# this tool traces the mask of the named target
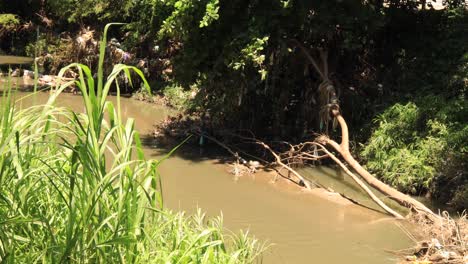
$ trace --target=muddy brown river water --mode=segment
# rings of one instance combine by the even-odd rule
[[[307,192],[285,181],[272,182],[274,175],[266,173],[256,174],[235,179],[228,171],[228,166],[219,160],[205,158],[196,151],[181,148],[158,168],[162,176],[165,206],[173,210],[182,210],[192,214],[199,207],[210,216],[223,214],[225,227],[235,232],[240,229],[247,230],[253,235],[262,240],[275,244],[264,254],[263,263],[396,263],[398,258],[385,250],[396,250],[412,247],[412,242],[400,228],[398,222],[381,213],[352,204],[343,203],[341,199],[335,199],[323,193]],[[168,151],[150,139],[153,125],[167,116],[171,111],[167,108],[126,98],[121,98],[122,112],[125,118],[134,118],[141,135],[147,135],[145,151],[148,158],[159,158]],[[333,187],[346,186],[357,199],[364,199],[362,194],[348,183],[344,182],[339,172],[328,167],[310,168],[305,171],[310,177],[324,180]],[[57,103],[61,106],[66,106],[76,111],[84,111],[80,95],[62,94]],[[45,103],[49,92],[41,92],[32,96],[17,103],[23,107]],[[17,91],[16,98],[29,94]],[[115,96],[109,100],[116,101]]]
[[[3,64],[13,64],[17,65],[22,64],[29,64],[33,62],[35,60],[32,58],[27,57],[11,56],[0,56],[0,65]]]

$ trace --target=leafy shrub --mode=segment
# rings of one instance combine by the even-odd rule
[[[0,14],[0,41],[3,36],[8,34],[9,32],[13,31],[19,26],[20,22],[20,21],[19,17],[13,14]]]
[[[19,17],[13,14],[0,14],[0,27],[9,28],[19,25],[20,22]]]
[[[181,86],[176,84],[172,84],[172,85],[167,86],[163,89],[163,93],[168,105],[180,110],[183,109],[189,109],[193,104],[193,100],[198,91],[197,87],[194,85],[192,85],[190,90],[186,90]]]
[[[419,115],[419,110],[414,103],[409,103],[405,105],[397,104],[391,107],[376,119],[379,127],[374,132],[368,143],[361,154],[368,160],[367,167],[374,172],[383,172],[382,176],[384,180],[394,186],[407,192],[414,193],[422,187],[428,187],[433,175],[433,168],[425,162],[425,153],[430,151],[420,149],[420,144],[415,144],[415,138],[418,136],[414,133]]]
[[[463,175],[457,182],[461,185],[459,194],[455,189],[447,199],[456,199],[458,204],[461,202],[460,195],[466,192],[467,181],[463,179],[466,174],[466,165],[462,161],[467,154],[468,136],[468,125],[465,119],[468,114],[468,103],[462,99],[445,100],[439,96],[426,96],[416,103],[410,102],[405,105],[398,103],[390,107],[375,119],[376,127],[360,155],[367,161],[367,168],[376,173],[385,181],[403,191],[413,194],[423,193],[432,190],[435,194],[446,191],[444,186],[440,186],[442,182],[459,174]],[[434,188],[437,184],[438,188]]]

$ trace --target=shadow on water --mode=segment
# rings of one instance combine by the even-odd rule
[[[180,142],[168,141],[162,142],[153,136],[147,135],[142,140],[144,146],[153,150],[151,156],[157,159],[162,157],[166,154],[171,152],[175,148],[179,148],[171,155],[193,163],[200,163],[206,161],[210,161],[214,164],[231,165],[234,160],[231,154],[216,144],[209,142],[200,147],[197,136],[193,136],[184,144],[179,146]],[[349,198],[359,206],[366,210],[371,210],[383,216],[387,215],[346,173],[337,166],[330,165],[328,166],[309,166],[302,168],[297,168],[298,172],[308,179],[315,181],[324,186]],[[369,185],[367,186],[382,200],[392,208],[402,213],[407,211],[394,201],[385,196]]]
[[[200,146],[198,136],[187,136],[188,140],[184,144],[180,145],[183,140],[178,141],[172,140],[162,137],[156,138],[151,135],[147,134],[142,137],[142,143],[145,148],[151,150],[149,156],[155,159],[160,159],[170,152],[171,157],[184,160],[193,164],[198,163],[209,162],[216,165],[231,165],[235,158],[227,151],[218,145],[209,141]],[[310,166],[297,169],[303,176],[350,198],[360,206],[367,210],[371,210],[378,213],[383,216],[387,215],[346,173],[337,166],[330,165],[328,166]],[[396,202],[381,194],[371,186],[367,186],[382,200],[396,210],[404,213],[405,209],[401,208]],[[171,153],[175,148],[178,150]]]
[[[153,135],[144,135],[142,138],[142,143],[144,147],[153,149],[151,156],[155,158],[163,156],[169,153],[173,150],[177,148],[171,155],[172,156],[193,162],[200,162],[210,160],[215,160],[217,164],[223,164],[232,163],[233,157],[226,151],[216,145],[208,143],[203,146],[199,146],[197,136],[187,136],[187,141],[183,143],[184,140],[177,141],[173,140],[168,140],[164,142],[155,138]]]

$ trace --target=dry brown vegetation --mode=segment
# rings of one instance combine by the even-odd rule
[[[451,218],[447,212],[442,212],[441,222],[435,223],[431,222],[417,214],[413,214],[408,217],[408,221],[418,226],[412,232],[408,234],[417,245],[416,247],[397,252],[394,252],[406,259],[402,263],[420,264],[441,263],[468,263],[468,220],[465,212],[457,218]]]

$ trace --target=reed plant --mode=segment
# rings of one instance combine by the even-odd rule
[[[250,263],[259,260],[264,246],[246,234],[234,235],[224,233],[221,218],[207,220],[200,211],[193,216],[186,216],[182,213],[173,213],[163,207],[162,192],[157,169],[160,161],[145,159],[139,135],[135,129],[133,118],[124,122],[121,115],[117,77],[123,73],[131,80],[131,71],[140,76],[149,93],[149,87],[141,71],[135,67],[119,64],[115,66],[108,77],[104,80],[103,68],[107,31],[111,23],[105,27],[100,46],[100,55],[96,81],[90,68],[77,62],[60,70],[59,78],[72,68],[79,73],[78,80],[59,84],[51,90],[49,99],[45,104],[21,109],[18,104],[10,85],[4,86],[0,110],[0,262],[5,263]],[[77,113],[69,109],[56,106],[55,102],[60,93],[73,84],[81,91],[85,113]],[[116,105],[106,100],[111,86],[115,86],[117,91]]]

